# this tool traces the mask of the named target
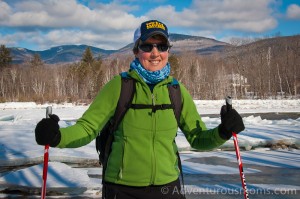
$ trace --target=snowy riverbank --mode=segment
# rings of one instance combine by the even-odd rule
[[[34,129],[37,122],[45,116],[45,108],[50,105],[53,107],[53,113],[59,115],[62,120],[59,124],[65,126],[72,124],[89,107],[70,104],[45,104],[41,105],[30,102],[28,103],[0,103],[0,168],[22,166],[26,168],[0,173],[0,190],[15,189],[40,191],[43,147],[36,145],[34,137]],[[295,169],[296,173],[300,170],[299,152],[300,134],[300,118],[295,119],[267,120],[250,114],[267,113],[285,113],[289,112],[300,113],[300,100],[234,100],[234,107],[241,113],[247,113],[251,115],[243,118],[246,128],[239,136],[239,143],[242,149],[249,151],[242,151],[242,157],[245,165],[245,172],[246,176],[256,175],[262,172],[262,167],[271,168]],[[65,164],[87,162],[91,160],[96,161],[97,157],[94,141],[88,145],[77,149],[61,149],[51,148],[49,170],[47,185],[49,190],[60,194],[67,193],[79,196],[99,197],[101,190],[101,179],[92,177],[101,174],[100,168],[75,168]],[[239,182],[225,185],[220,181],[209,183],[190,181],[191,176],[201,176],[214,174],[219,177],[238,174],[232,140],[230,140],[218,150],[207,152],[200,152],[190,151],[190,147],[180,131],[176,139],[181,152],[184,170],[184,174],[188,176],[186,182],[188,188],[196,187],[200,191],[206,188],[214,189],[220,187],[224,190],[232,188],[240,188]],[[206,116],[206,114],[218,114],[224,101],[202,101],[194,101],[200,114],[205,114],[203,120],[209,128],[216,127],[220,122],[220,118]],[[278,183],[268,183],[248,182],[249,186],[255,189],[262,187],[273,190],[282,187],[300,191],[300,185],[282,180]],[[203,162],[204,158],[208,158],[209,162]],[[216,157],[223,161],[215,162]],[[7,197],[5,193],[0,196]]]

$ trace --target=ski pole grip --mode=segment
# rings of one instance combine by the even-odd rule
[[[225,99],[226,103],[227,111],[230,111],[232,108],[232,98],[229,96],[228,95]]]
[[[49,115],[52,114],[52,107],[50,106],[49,105],[46,109],[46,118],[50,118]]]

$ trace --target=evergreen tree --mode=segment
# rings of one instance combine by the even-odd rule
[[[12,61],[12,58],[10,54],[10,50],[8,48],[7,49],[5,45],[1,45],[0,48],[0,68],[6,67],[10,65]]]
[[[83,62],[89,65],[90,66],[94,61],[93,54],[90,47],[87,47],[84,53],[82,58],[82,62]]]
[[[44,64],[39,54],[35,53],[37,54],[34,54],[30,61],[30,65],[35,68],[36,68],[43,65]]]

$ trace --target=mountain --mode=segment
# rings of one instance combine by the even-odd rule
[[[268,50],[268,48],[272,48],[274,54],[278,55],[282,54],[281,52],[288,50],[292,50],[298,53],[295,54],[299,54],[300,39],[300,35],[294,35],[292,36],[274,37],[255,40],[255,41],[236,47],[231,46],[227,49],[231,49],[235,48],[233,53],[242,54],[250,53],[261,52]],[[275,53],[274,50],[278,50]]]
[[[46,63],[50,64],[63,63],[67,63],[80,61],[84,52],[87,47],[90,47],[94,56],[96,57],[101,56],[103,59],[111,55],[118,54],[126,55],[127,54],[132,54],[133,43],[131,43],[118,50],[107,50],[91,46],[83,45],[64,45],[55,47],[42,51],[34,51],[29,49],[23,48],[15,48],[17,47],[10,48],[13,59],[13,63],[22,63],[27,61],[31,59],[34,54],[39,54],[42,60]],[[172,53],[178,54],[183,52],[190,51],[194,52],[198,54],[206,55],[210,54],[219,53],[223,51],[224,47],[228,46],[229,44],[209,38],[179,34],[170,34],[170,38],[172,46]]]
[[[179,34],[172,34],[170,35],[170,39],[172,46],[172,53],[179,54],[177,53],[186,52],[195,52],[198,54],[204,55],[208,55],[222,52],[226,46],[230,45],[227,43],[208,38],[204,37]]]
[[[67,63],[80,61],[84,52],[87,47],[90,47],[92,52],[95,57],[102,56],[106,56],[110,54],[115,52],[115,50],[106,50],[90,46],[84,45],[64,45],[55,47],[42,51],[35,51],[24,48],[10,48],[12,57],[13,57],[13,63],[22,63],[27,61],[31,59],[31,57],[35,54],[39,54],[41,58],[44,62],[49,64],[62,63]]]

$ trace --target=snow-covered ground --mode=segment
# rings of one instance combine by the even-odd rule
[[[0,103],[0,191],[7,189],[23,189],[28,190],[33,189],[40,190],[42,178],[42,171],[43,147],[35,144],[34,131],[36,123],[45,116],[45,109],[48,105],[53,107],[53,113],[61,117],[60,126],[72,125],[76,119],[80,117],[88,107],[70,104],[45,104],[41,105],[30,102],[27,103]],[[300,143],[300,119],[267,120],[260,117],[251,115],[255,113],[300,113],[300,100],[233,100],[234,108],[241,113],[251,113],[249,117],[243,117],[246,130],[238,135],[240,148],[245,149],[241,152],[244,165],[245,176],[260,174],[264,172],[262,168],[272,168],[295,169],[299,174],[300,164],[300,153],[299,149]],[[101,179],[89,176],[101,174],[101,168],[75,168],[68,165],[72,163],[84,163],[90,160],[97,159],[97,154],[95,150],[95,143],[92,142],[86,146],[75,149],[61,149],[51,148],[47,186],[47,190],[55,190],[59,192],[92,197],[99,197],[101,193]],[[197,152],[191,149],[181,132],[179,132],[176,141],[181,151],[184,175],[208,175],[213,174],[221,176],[238,174],[235,153],[233,149],[233,141],[230,140],[217,150],[209,152]],[[186,189],[200,192],[216,190],[239,190],[241,187],[240,183],[224,184],[220,182],[201,184],[193,183],[187,179]],[[269,183],[259,184],[255,182],[248,181],[248,188],[255,190],[261,188],[275,191],[279,189],[292,190],[300,190],[300,184],[281,181],[277,183]],[[195,103],[200,114],[218,114],[225,101],[221,100],[212,101],[198,100]],[[206,116],[202,118],[209,128],[216,127],[220,122],[220,118]],[[220,162],[203,162],[204,158],[220,159]],[[8,172],[2,168],[22,168]],[[0,197],[8,197],[3,192]]]

